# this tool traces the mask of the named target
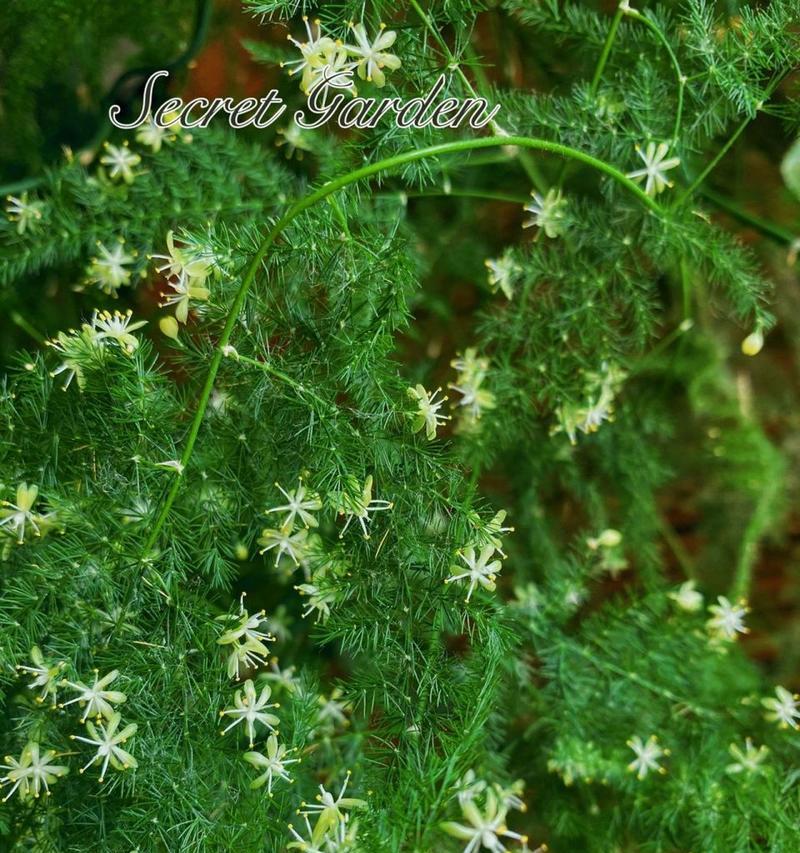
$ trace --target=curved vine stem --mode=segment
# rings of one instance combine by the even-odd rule
[[[281,234],[300,214],[342,189],[372,176],[424,159],[473,150],[511,145],[526,149],[552,153],[584,164],[606,175],[623,187],[649,210],[660,217],[664,215],[662,207],[633,181],[615,167],[582,151],[548,140],[524,137],[495,136],[460,140],[404,152],[357,169],[325,184],[293,204],[269,230],[246,268],[240,285],[235,295],[209,366],[180,460],[178,471],[151,529],[143,549],[142,561],[147,560],[161,532],[181,487],[182,474],[192,455],[222,360],[229,351],[229,342],[249,291],[268,252]],[[134,588],[131,583],[121,608],[118,624],[124,619]]]

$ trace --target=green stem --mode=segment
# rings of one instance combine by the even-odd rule
[[[742,223],[750,226],[765,236],[785,245],[791,245],[797,240],[798,235],[776,224],[763,219],[750,213],[726,197],[703,186],[699,193],[721,210],[736,218]]]
[[[44,344],[46,339],[45,336],[36,329],[17,311],[10,311],[10,318],[14,324],[24,331],[33,338],[40,344]]]
[[[679,206],[693,194],[728,152],[738,139],[752,119],[748,116],[737,128],[717,154],[706,166],[690,185],[684,191],[674,203],[675,207]]]
[[[590,94],[593,98],[597,93],[598,87],[613,46],[621,20],[624,14],[624,8],[618,7],[613,19],[593,76],[590,87]]]
[[[462,198],[471,198],[523,205],[529,203],[530,197],[501,193],[489,190],[479,189],[452,189],[448,191],[440,189],[437,190],[409,191],[401,191],[375,194],[375,197],[394,198],[439,198],[443,197]]]

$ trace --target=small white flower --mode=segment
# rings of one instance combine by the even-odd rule
[[[306,583],[295,586],[295,589],[303,596],[307,596],[307,601],[305,604],[305,608],[302,613],[303,618],[308,617],[312,612],[317,611],[317,620],[325,622],[330,615],[330,605],[335,603],[338,599],[338,593],[333,586],[322,587],[314,583]]]
[[[268,713],[267,709],[280,707],[278,703],[268,704],[271,694],[271,689],[267,684],[258,696],[253,681],[247,678],[242,689],[236,691],[234,698],[234,707],[226,709],[220,712],[220,716],[230,716],[234,720],[220,733],[225,734],[240,723],[244,723],[251,749],[254,743],[256,731],[256,722],[273,732],[279,724],[279,718],[272,714]]]
[[[336,49],[336,44],[330,37],[322,36],[321,23],[318,19],[310,23],[307,16],[303,16],[308,41],[302,42],[288,34],[287,39],[301,51],[301,59],[281,63],[281,67],[289,67],[290,77],[302,71],[301,90],[307,92],[314,79],[315,73],[325,62],[324,52]]]
[[[67,664],[63,661],[51,664],[46,661],[39,647],[35,645],[31,648],[30,657],[32,665],[18,665],[14,668],[19,672],[35,676],[28,685],[29,689],[40,689],[40,693],[36,698],[36,702],[43,703],[50,697],[52,703],[52,707],[56,707],[58,681],[58,677],[61,671]]]
[[[298,161],[302,160],[305,153],[313,150],[310,137],[293,120],[284,128],[278,128],[275,144],[278,147],[286,146],[285,155],[286,159],[291,159],[296,153]]]
[[[334,688],[329,696],[321,695],[318,699],[320,707],[318,713],[318,722],[323,725],[340,726],[346,726],[350,723],[347,717],[347,712],[349,709],[349,704],[345,701],[339,701],[344,692],[339,688]]]
[[[31,529],[36,537],[41,535],[40,523],[42,517],[33,510],[37,500],[39,490],[37,485],[29,485],[23,482],[18,485],[16,492],[16,504],[6,501],[0,502],[0,529],[4,528],[15,537],[18,544],[23,544],[27,530]]]
[[[669,144],[649,142],[644,152],[637,144],[636,151],[644,163],[644,167],[627,173],[627,177],[638,181],[646,177],[645,190],[646,194],[652,196],[658,195],[667,187],[672,187],[673,183],[665,176],[666,172],[679,166],[681,161],[678,157],[667,158],[669,150]]]
[[[124,248],[124,240],[120,239],[111,251],[101,243],[97,244],[99,256],[92,259],[87,271],[89,282],[98,286],[104,293],[115,296],[120,287],[130,282],[131,271],[125,267],[134,261],[135,255],[127,253]]]
[[[102,344],[98,340],[98,335],[95,329],[88,324],[83,323],[80,331],[72,329],[67,332],[59,332],[54,339],[48,340],[46,344],[63,356],[63,362],[50,375],[54,377],[63,373],[67,375],[63,387],[65,391],[75,377],[78,387],[82,391],[86,383],[84,368],[89,360],[95,356],[102,348]]]
[[[487,375],[489,367],[489,362],[487,358],[477,356],[475,348],[469,348],[450,363],[457,371],[458,375],[455,383],[448,384],[449,388],[458,392],[462,396],[456,406],[463,408],[465,417],[463,425],[466,429],[475,428],[483,413],[496,407],[494,395],[482,387]]]
[[[265,643],[275,641],[269,633],[259,630],[266,618],[263,610],[251,616],[243,606],[244,595],[241,597],[239,614],[235,618],[225,614],[217,619],[230,623],[216,642],[221,645],[233,646],[229,654],[227,665],[228,677],[239,680],[241,670],[263,664],[268,656],[268,649]]]
[[[132,354],[139,347],[139,341],[132,332],[146,325],[148,321],[141,321],[131,322],[133,312],[129,309],[124,314],[116,310],[112,315],[109,311],[94,312],[91,323],[95,333],[95,341],[113,340],[127,354]]]
[[[23,192],[20,197],[8,195],[7,200],[6,212],[9,220],[17,223],[16,228],[18,234],[23,235],[29,228],[32,232],[42,218],[42,211],[45,203],[38,201],[29,201],[28,192]]]
[[[492,544],[484,546],[477,555],[473,546],[466,547],[459,555],[467,567],[467,572],[462,571],[462,567],[457,565],[451,565],[450,570],[453,574],[444,580],[446,584],[466,579],[469,579],[469,586],[465,602],[469,602],[477,584],[489,591],[493,591],[496,586],[495,582],[496,576],[502,569],[502,564],[500,560],[492,560],[496,549]]]
[[[800,720],[800,707],[798,703],[800,695],[791,693],[781,686],[777,686],[775,690],[776,696],[762,699],[762,705],[768,709],[764,716],[768,721],[778,723],[779,727],[784,729],[790,727],[794,729],[800,728],[797,721]]]
[[[415,433],[425,429],[426,436],[429,441],[435,439],[437,429],[451,418],[438,412],[448,398],[444,396],[440,397],[441,387],[432,392],[428,392],[420,383],[414,387],[407,389],[407,395],[417,403],[417,411],[411,415],[413,420],[412,429]]]
[[[119,670],[113,670],[99,679],[99,671],[94,669],[95,678],[92,687],[79,682],[62,681],[62,686],[68,686],[79,692],[78,696],[59,706],[63,708],[76,702],[85,705],[81,722],[85,722],[88,717],[93,716],[97,718],[104,717],[110,720],[115,712],[113,705],[124,703],[127,699],[126,694],[120,691],[106,689],[119,675]]]
[[[385,29],[385,24],[381,23],[379,29],[379,33],[370,44],[364,25],[351,23],[349,25],[356,41],[355,45],[345,44],[345,51],[358,58],[358,75],[363,80],[374,82],[376,86],[381,87],[385,86],[385,75],[382,69],[396,70],[402,65],[401,60],[393,54],[386,52],[396,41],[396,32]]]
[[[301,803],[300,814],[308,816],[318,815],[311,837],[311,845],[316,845],[341,823],[345,821],[346,817],[343,809],[361,808],[366,806],[366,801],[359,799],[344,797],[351,773],[347,771],[345,781],[338,796],[334,799],[333,795],[320,784],[319,788],[320,792],[316,797],[317,803],[311,804],[305,802]]]
[[[307,528],[293,532],[291,527],[285,524],[280,528],[267,528],[263,529],[257,543],[263,547],[259,550],[260,555],[271,550],[275,552],[275,566],[277,567],[282,556],[287,555],[297,567],[300,563],[307,542],[308,534]]]
[[[89,737],[70,735],[71,739],[83,742],[95,747],[96,753],[90,760],[79,772],[83,772],[98,761],[102,761],[102,765],[99,780],[104,781],[109,764],[115,769],[122,771],[137,767],[138,763],[133,755],[121,747],[137,730],[137,724],[129,724],[122,731],[117,732],[121,719],[120,714],[114,712],[109,719],[101,722],[96,726],[90,721],[86,721],[86,727]]]
[[[635,752],[636,757],[628,766],[628,770],[637,773],[638,780],[643,780],[651,769],[663,774],[667,771],[658,763],[658,759],[669,754],[669,750],[661,748],[655,735],[651,735],[645,743],[637,736],[627,741],[627,745]]]
[[[179,323],[186,324],[191,300],[206,302],[210,296],[210,290],[190,277],[183,270],[176,279],[170,279],[167,283],[173,292],[160,294],[164,300],[159,307],[176,306],[175,317]]]
[[[587,539],[587,545],[591,550],[595,551],[601,548],[605,549],[618,547],[622,541],[622,534],[617,530],[611,528],[602,531],[597,537],[591,537]]]
[[[331,495],[338,514],[346,516],[346,522],[339,535],[339,539],[343,537],[353,520],[357,520],[361,527],[365,539],[369,539],[368,525],[371,520],[371,513],[393,509],[393,503],[389,501],[372,499],[373,476],[368,474],[363,487],[359,487],[357,479],[352,475],[347,478],[347,488]]]
[[[294,693],[298,689],[299,679],[294,675],[295,671],[295,666],[289,666],[282,669],[280,666],[277,658],[273,658],[270,662],[269,667],[269,671],[263,673],[260,677],[270,682],[275,686],[284,689],[289,693]]]
[[[318,494],[312,490],[307,489],[303,483],[301,477],[295,491],[287,492],[277,481],[275,485],[285,498],[288,503],[266,510],[267,514],[278,512],[288,512],[282,526],[291,529],[296,518],[299,518],[306,528],[314,528],[318,526],[318,522],[312,513],[322,509],[322,502]]]
[[[488,259],[484,262],[488,272],[488,280],[490,288],[495,292],[500,289],[509,301],[513,298],[514,290],[514,280],[521,270],[510,252],[506,253],[498,259]]]
[[[525,206],[524,210],[532,214],[532,218],[522,224],[524,228],[535,227],[541,228],[549,238],[554,239],[564,234],[566,229],[566,218],[567,202],[561,191],[552,188],[543,196],[537,192],[532,192],[533,201]]]
[[[189,283],[200,286],[217,266],[217,260],[211,250],[204,246],[194,243],[187,237],[179,237],[183,246],[175,246],[175,233],[171,230],[166,234],[167,254],[157,254],[149,256],[151,260],[162,260],[166,262],[156,267],[157,272],[166,274],[167,277],[185,278],[189,279]]]
[[[106,152],[100,159],[101,163],[109,167],[109,174],[112,179],[121,178],[126,184],[131,184],[135,178],[134,169],[141,161],[141,157],[129,150],[127,142],[123,142],[121,147],[106,142],[104,147]]]
[[[459,797],[459,803],[465,823],[450,821],[444,822],[440,825],[442,830],[449,835],[467,843],[463,853],[475,853],[484,848],[495,853],[501,853],[506,850],[500,838],[508,838],[520,841],[527,850],[527,837],[511,831],[506,826],[508,806],[500,800],[492,787],[486,790],[484,808],[480,809],[474,796]]]
[[[760,766],[767,757],[769,750],[766,746],[754,747],[752,739],[748,737],[745,741],[745,746],[743,751],[737,744],[731,744],[729,748],[729,752],[736,761],[730,764],[726,767],[726,771],[730,774],[738,774],[744,772],[758,775],[764,773],[764,768]]]
[[[287,766],[293,763],[298,763],[301,759],[290,759],[286,757],[295,750],[289,750],[283,745],[279,745],[277,738],[273,733],[267,740],[266,755],[258,752],[248,752],[244,754],[243,759],[257,769],[265,771],[250,783],[250,788],[254,789],[263,786],[266,782],[268,794],[271,798],[273,781],[277,778],[290,783],[293,781],[287,770]]]
[[[69,767],[51,764],[56,754],[55,749],[40,753],[40,743],[30,740],[23,749],[20,758],[16,759],[11,756],[5,756],[5,763],[0,768],[8,772],[0,778],[0,786],[13,785],[3,799],[4,803],[18,790],[21,799],[38,798],[43,789],[46,795],[50,794],[49,785],[68,773]]]
[[[156,124],[151,115],[148,115],[144,123],[137,129],[136,140],[141,144],[150,148],[155,153],[159,152],[163,143],[174,141],[182,129],[178,121],[166,127]],[[164,115],[162,121],[166,123],[177,117],[177,113],[171,112]]]
[[[156,467],[173,471],[180,477],[186,468],[180,460],[165,460],[154,464]]]
[[[696,581],[692,580],[685,581],[676,591],[668,593],[668,597],[673,600],[680,609],[689,612],[697,612],[703,607],[703,595],[696,590]]]
[[[711,605],[708,609],[713,614],[707,623],[707,628],[717,637],[730,641],[735,640],[737,633],[748,633],[749,629],[744,624],[744,617],[750,610],[743,598],[735,606],[725,596],[718,596],[718,605]]]

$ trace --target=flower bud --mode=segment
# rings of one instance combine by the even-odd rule
[[[178,339],[179,326],[175,318],[171,316],[164,316],[159,322],[159,328],[164,335],[172,339],[177,341]]]
[[[761,351],[764,341],[762,330],[758,328],[742,341],[741,348],[744,355],[751,356],[755,356]]]

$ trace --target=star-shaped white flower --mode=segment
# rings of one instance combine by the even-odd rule
[[[502,570],[502,564],[500,560],[492,560],[496,550],[493,544],[487,544],[477,555],[474,546],[468,546],[458,554],[466,565],[468,571],[462,571],[462,566],[452,565],[449,570],[455,573],[445,579],[445,583],[449,583],[469,579],[469,586],[465,602],[469,602],[475,589],[479,585],[489,591],[493,591],[496,586],[495,582],[497,574]]]
[[[16,503],[5,501],[0,502],[0,529],[5,528],[15,537],[18,544],[23,544],[26,533],[29,527],[37,537],[41,534],[40,526],[41,518],[33,509],[36,503],[39,490],[37,485],[29,485],[23,482],[18,485],[16,492]]]
[[[381,23],[378,35],[370,42],[363,24],[355,24],[351,22],[350,27],[356,41],[355,45],[345,44],[345,51],[358,58],[358,74],[361,79],[374,82],[376,86],[381,87],[385,86],[385,75],[383,69],[396,70],[402,65],[401,60],[393,54],[386,52],[396,41],[396,31],[386,30],[385,24]]]
[[[325,62],[325,53],[334,50],[337,46],[333,39],[322,34],[321,23],[318,19],[310,22],[307,16],[303,16],[307,37],[307,41],[299,41],[289,34],[286,38],[301,51],[301,58],[281,63],[281,67],[288,67],[290,77],[302,72],[301,85],[301,90],[307,93],[315,77],[315,73]]]
[[[122,771],[137,767],[138,763],[133,755],[121,747],[134,735],[138,728],[136,723],[127,725],[122,731],[117,731],[122,718],[119,713],[113,713],[109,719],[101,722],[96,726],[90,721],[86,721],[86,727],[89,737],[70,735],[71,739],[89,744],[96,749],[96,753],[84,767],[78,772],[83,773],[91,766],[97,762],[102,762],[99,782],[104,781],[109,764],[115,769]]]
[[[293,532],[290,526],[285,524],[280,528],[267,528],[263,529],[257,543],[262,546],[259,553],[263,554],[268,551],[275,551],[275,567],[279,564],[281,557],[286,555],[294,562],[295,566],[299,565],[308,537],[307,529],[303,529]]]
[[[663,749],[658,743],[658,738],[652,734],[645,743],[637,735],[627,741],[627,745],[634,751],[636,757],[628,766],[628,771],[636,772],[638,780],[643,780],[651,769],[660,773],[666,773],[666,769],[661,766],[658,761],[662,756],[669,756],[669,750]]]
[[[8,772],[0,778],[0,786],[13,785],[3,799],[4,803],[18,790],[21,799],[38,798],[43,789],[46,795],[50,794],[49,785],[68,773],[69,767],[50,763],[57,753],[53,750],[48,750],[41,754],[39,742],[29,741],[23,749],[20,758],[16,759],[11,756],[5,756],[5,763],[0,768]]]
[[[23,192],[20,197],[8,195],[7,200],[6,212],[9,220],[17,223],[16,228],[18,234],[23,235],[29,228],[32,232],[42,218],[42,211],[45,203],[38,201],[29,201],[28,192]]]
[[[272,796],[272,787],[275,779],[282,779],[289,783],[293,782],[286,767],[293,763],[298,763],[300,759],[287,758],[293,751],[286,748],[283,744],[279,745],[276,735],[272,734],[267,740],[266,755],[259,752],[246,752],[242,758],[254,767],[265,772],[250,783],[250,788],[254,789],[263,786],[266,782],[268,795]]]
[[[669,150],[669,144],[650,142],[644,151],[637,145],[635,150],[644,163],[644,167],[627,173],[627,177],[639,181],[645,177],[645,194],[652,196],[659,195],[666,187],[672,187],[673,183],[665,176],[666,172],[679,166],[681,161],[678,157],[667,157]]]
[[[701,609],[703,602],[703,595],[696,590],[696,581],[692,580],[688,580],[681,585],[677,590],[668,593],[668,597],[673,600],[680,609],[689,612],[696,612]]]
[[[269,704],[271,689],[268,685],[263,688],[260,695],[257,695],[253,680],[247,679],[244,684],[243,688],[236,691],[234,699],[234,707],[226,709],[220,712],[220,717],[229,716],[234,721],[221,731],[223,735],[239,724],[244,722],[251,749],[254,743],[256,732],[256,723],[263,725],[272,732],[279,724],[279,718],[273,714],[268,713],[268,709],[279,707],[279,703]]]
[[[63,708],[77,702],[85,706],[81,722],[85,722],[88,717],[93,717],[111,719],[115,712],[113,705],[124,703],[127,699],[126,694],[120,691],[106,689],[120,674],[118,670],[113,670],[99,679],[99,670],[94,670],[95,677],[93,685],[88,686],[80,682],[63,681],[61,686],[68,686],[77,691],[79,695],[59,706]]]
[[[800,695],[791,693],[781,686],[776,686],[775,691],[776,696],[762,699],[762,704],[767,710],[765,717],[768,721],[775,722],[783,729],[790,727],[794,729],[800,728],[797,721],[800,720],[800,707],[798,703]]]
[[[393,503],[389,501],[373,499],[372,495],[373,479],[372,475],[367,475],[363,488],[359,488],[357,479],[352,476],[348,477],[347,488],[333,494],[332,497],[338,513],[346,516],[346,522],[339,534],[339,538],[343,538],[353,519],[357,520],[361,527],[365,539],[369,539],[368,525],[371,520],[370,515],[375,512],[393,509]]]
[[[267,514],[279,512],[286,512],[287,514],[283,521],[282,527],[292,528],[297,517],[306,528],[318,527],[318,522],[312,513],[322,509],[322,502],[318,494],[304,485],[300,477],[298,484],[295,490],[288,492],[276,481],[275,485],[285,498],[288,503],[266,510]]]
[[[441,829],[449,835],[467,843],[463,853],[474,853],[484,848],[495,853],[501,853],[506,850],[500,838],[508,838],[520,841],[527,848],[527,837],[511,831],[506,827],[507,805],[499,800],[494,789],[487,788],[483,810],[479,808],[476,795],[459,796],[459,803],[463,816],[468,823],[448,821],[441,824]]]
[[[170,279],[167,283],[173,292],[160,294],[164,301],[160,303],[160,307],[176,306],[175,317],[179,323],[186,324],[191,300],[206,302],[210,296],[210,290],[201,283],[191,278],[183,271],[176,279]]]
[[[105,153],[100,159],[101,163],[109,167],[109,174],[112,179],[121,178],[126,184],[131,184],[135,177],[134,169],[141,161],[141,157],[129,150],[127,142],[123,142],[123,146],[117,146],[105,142]]]
[[[418,432],[425,428],[426,437],[429,441],[434,439],[438,428],[444,425],[451,417],[441,414],[439,411],[448,398],[441,395],[441,387],[432,392],[428,392],[420,383],[414,387],[406,389],[408,396],[417,403],[417,411],[411,415],[413,420],[412,427],[413,432]]]
[[[95,311],[92,318],[92,326],[95,332],[95,340],[101,342],[107,340],[113,341],[128,355],[133,354],[139,345],[139,340],[132,333],[147,324],[147,321],[140,321],[132,322],[132,312],[129,308],[124,314],[118,311],[111,313],[107,311]]]
[[[316,797],[317,803],[311,804],[303,802],[298,813],[309,816],[318,815],[311,838],[312,845],[318,844],[329,832],[345,820],[344,809],[360,808],[366,806],[366,802],[360,799],[344,797],[351,774],[348,770],[345,780],[338,796],[334,799],[333,794],[325,789],[323,785],[319,786],[320,793]]]
[[[537,227],[543,230],[547,237],[553,239],[564,234],[566,227],[566,218],[567,202],[560,190],[551,189],[543,196],[534,190],[531,194],[534,200],[524,207],[524,210],[532,214],[532,218],[523,223],[523,228]]]
[[[493,293],[500,289],[509,302],[513,297],[515,279],[522,270],[513,258],[510,252],[507,252],[498,259],[486,259],[484,263],[488,271],[488,282]]]
[[[737,744],[730,744],[729,751],[735,762],[730,764],[726,767],[726,771],[730,774],[736,774],[745,773],[758,775],[765,773],[764,769],[761,765],[767,757],[769,750],[766,746],[755,747],[751,738],[747,737],[745,741],[745,746],[743,751]]]
[[[741,599],[735,606],[724,595],[717,598],[718,604],[709,606],[709,611],[713,614],[707,623],[707,628],[717,637],[730,641],[735,640],[737,633],[748,633],[749,629],[744,624],[744,618],[750,609],[747,605],[745,600]]]
[[[124,246],[124,240],[119,239],[111,251],[100,242],[97,243],[99,255],[92,260],[87,271],[89,282],[98,286],[104,293],[115,296],[120,287],[129,283],[131,276],[131,271],[126,266],[134,261],[135,255],[126,252]]]
[[[36,698],[36,702],[43,703],[50,697],[53,707],[56,707],[57,689],[59,685],[58,676],[66,664],[63,660],[52,665],[46,661],[39,647],[35,645],[31,648],[30,657],[32,665],[21,664],[16,666],[16,670],[21,673],[26,673],[35,677],[28,684],[29,689],[40,689],[40,693]]]

